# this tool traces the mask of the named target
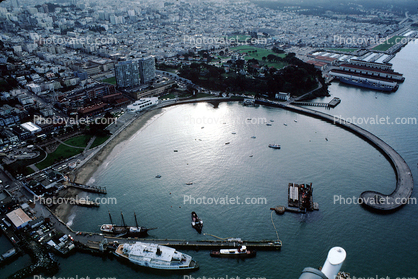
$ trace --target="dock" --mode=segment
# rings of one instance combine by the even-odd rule
[[[337,106],[341,101],[341,99],[337,97],[334,97],[331,101],[327,103],[315,102],[310,102],[296,101],[292,102],[292,104],[300,106],[311,106],[320,107],[333,108]]]
[[[98,203],[90,200],[84,199],[75,199],[73,200],[75,205],[79,206],[90,207],[98,207],[101,205]]]
[[[85,245],[89,248],[95,250],[100,250],[101,244],[106,243],[111,244],[111,245],[115,243],[120,244],[129,243],[133,243],[138,241],[146,243],[153,243],[174,248],[174,249],[187,250],[203,250],[224,249],[235,248],[244,245],[251,249],[255,249],[259,251],[273,251],[280,250],[282,246],[281,241],[264,240],[256,241],[251,241],[236,239],[229,241],[225,240],[180,240],[164,239],[134,238],[136,239],[131,238],[131,239],[111,237],[104,237],[102,241],[88,241]],[[107,245],[109,249],[113,249],[108,245]],[[107,247],[104,245],[102,249]],[[104,238],[106,240],[103,242]]]
[[[91,185],[86,185],[73,182],[69,182],[68,188],[69,187],[70,187],[82,190],[88,192],[96,193],[101,194],[107,194],[107,192],[106,187],[103,187]]]

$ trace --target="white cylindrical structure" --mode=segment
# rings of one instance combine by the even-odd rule
[[[343,248],[339,247],[333,247],[329,252],[326,260],[321,271],[322,271],[322,273],[326,275],[328,279],[334,279],[338,273],[346,257],[346,252]]]

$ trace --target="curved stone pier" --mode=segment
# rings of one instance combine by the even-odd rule
[[[309,116],[317,118],[331,123],[357,135],[372,145],[386,157],[394,169],[397,181],[395,190],[391,194],[387,195],[373,191],[366,191],[362,193],[359,198],[361,203],[366,206],[379,211],[390,211],[398,208],[407,203],[412,193],[414,184],[412,174],[410,168],[404,160],[395,150],[382,140],[373,134],[358,126],[328,114],[306,108],[300,107],[287,103],[282,103],[267,101],[260,101],[261,104],[276,106]]]

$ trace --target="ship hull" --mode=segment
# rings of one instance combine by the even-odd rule
[[[136,227],[114,226],[106,224],[103,224],[101,228],[101,232],[108,234],[114,235],[118,235],[125,234],[126,236],[133,237],[144,237],[148,236],[148,229],[144,228],[140,228],[140,230],[137,230]],[[131,228],[133,228],[136,230],[131,230]]]
[[[363,81],[365,82],[359,82],[353,81],[349,79],[343,78],[339,78],[340,82],[347,84],[352,85],[359,87],[370,89],[378,91],[388,92],[392,92],[397,90],[397,87],[384,87],[376,86],[369,82]]]
[[[193,260],[191,256],[184,254],[183,253],[184,256],[187,260],[187,264],[175,263],[177,264],[159,264],[150,259],[146,260],[136,260],[133,256],[133,258],[123,253],[123,245],[124,244],[120,245],[119,246],[113,254],[115,255],[122,260],[126,261],[137,266],[151,269],[164,270],[176,271],[183,270],[191,270],[198,269],[199,267],[195,260]],[[171,249],[173,248],[168,248]]]
[[[212,257],[227,258],[251,258],[256,256],[256,251],[254,250],[248,251],[245,253],[224,254],[219,251],[220,250],[215,250],[210,252],[210,256]]]

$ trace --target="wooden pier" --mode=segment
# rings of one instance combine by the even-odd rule
[[[205,250],[222,249],[235,248],[244,245],[251,249],[255,249],[259,251],[273,251],[280,250],[282,246],[281,241],[266,240],[254,241],[241,240],[237,239],[231,241],[223,240],[194,240],[190,241],[186,240],[155,239],[142,239],[107,237],[103,237],[106,239],[105,243],[112,244],[116,243],[119,244],[129,243],[133,243],[138,241],[146,243],[153,243],[170,247],[177,249],[186,250]],[[85,244],[88,248],[96,250],[100,249],[100,245],[104,241],[89,241]]]
[[[333,108],[337,106],[341,101],[341,99],[336,97],[335,97],[328,103],[310,102],[306,102],[298,101],[292,102],[292,104],[300,106],[309,106],[322,107]]]
[[[85,185],[73,182],[70,182],[68,186],[71,187],[75,188],[88,192],[103,194],[107,194],[107,192],[106,187],[103,187],[91,185]]]

